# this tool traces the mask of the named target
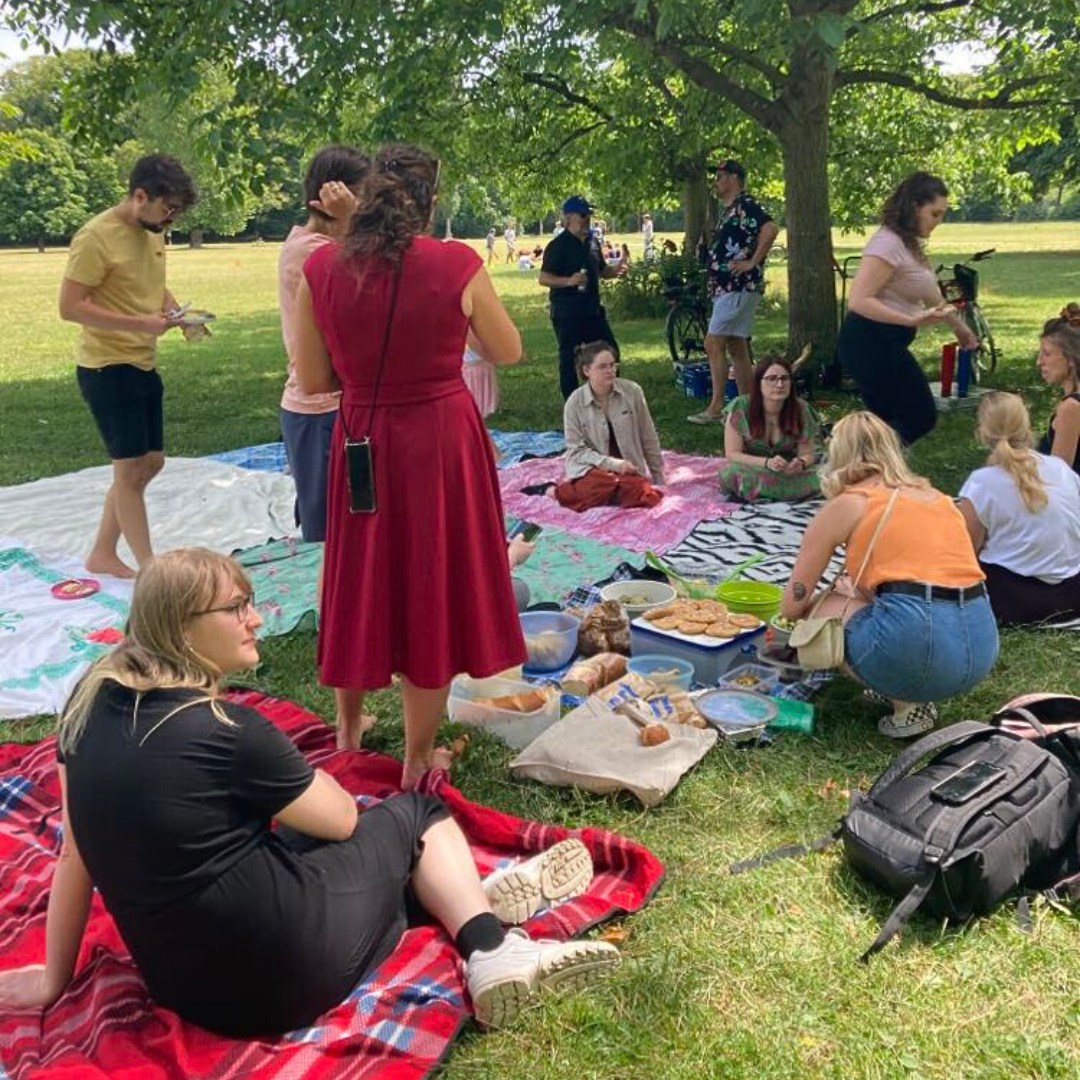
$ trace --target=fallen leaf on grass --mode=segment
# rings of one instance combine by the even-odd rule
[[[620,926],[613,926],[607,928],[600,936],[599,940],[611,944],[616,945],[624,943],[628,939],[629,935],[627,930]]]

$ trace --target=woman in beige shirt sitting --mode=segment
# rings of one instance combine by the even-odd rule
[[[657,505],[664,495],[656,486],[664,483],[663,463],[657,433],[640,385],[617,376],[617,361],[609,343],[598,341],[580,345],[576,351],[576,365],[583,384],[567,400],[564,410],[564,428],[567,447],[565,458],[566,479],[554,487],[552,495],[562,506],[580,512],[601,505],[648,508]]]

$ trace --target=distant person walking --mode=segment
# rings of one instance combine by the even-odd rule
[[[505,263],[513,263],[516,258],[516,245],[517,235],[513,225],[508,225],[504,233],[504,239],[506,247],[506,254]]]
[[[166,288],[164,231],[197,199],[194,183],[177,160],[158,153],[137,160],[130,176],[127,195],[120,203],[89,220],[73,238],[59,298],[60,317],[82,326],[76,350],[78,384],[97,425],[113,466],[113,481],[107,493],[98,532],[85,564],[91,572],[132,579],[137,571],[121,559],[116,548],[122,535],[140,567],[153,556],[144,496],[145,488],[163,467],[163,385],[155,366],[157,339],[168,330],[181,324],[174,295]]]
[[[486,237],[487,264],[490,268],[495,259],[496,233],[493,227],[488,230]]]
[[[642,223],[641,228],[643,243],[643,257],[645,261],[651,261],[655,259],[656,255],[654,243],[654,226],[652,216],[648,213],[642,214]]]
[[[614,266],[606,263],[599,240],[590,228],[593,208],[582,195],[572,195],[562,205],[565,230],[549,242],[544,252],[538,283],[550,291],[550,316],[558,344],[560,387],[564,399],[568,399],[578,387],[578,375],[575,365],[575,351],[579,345],[588,342],[607,341],[618,359],[618,345],[600,301],[599,279],[619,277],[627,267],[622,258]]]
[[[708,251],[707,265],[709,288],[713,301],[712,313],[704,343],[712,378],[712,398],[706,409],[687,418],[692,422],[702,424],[723,422],[725,388],[731,365],[740,395],[749,395],[752,379],[749,340],[752,334],[753,320],[765,289],[764,262],[779,230],[774,220],[745,190],[746,170],[740,162],[728,159],[715,166],[714,189],[721,203],[721,214]]]

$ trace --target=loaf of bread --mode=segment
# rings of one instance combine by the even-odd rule
[[[564,692],[582,697],[587,697],[601,688],[622,677],[626,672],[626,657],[616,653],[604,652],[574,664],[562,681],[562,688]]]
[[[512,711],[524,713],[534,712],[544,707],[548,701],[548,693],[542,689],[535,689],[512,694],[493,697],[480,697],[472,699],[475,704],[479,704],[506,711]]]

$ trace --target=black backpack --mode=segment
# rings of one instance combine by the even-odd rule
[[[1055,731],[1047,729],[1034,713],[1080,716],[1079,700],[1048,695],[1011,702],[987,724],[966,721],[933,733],[908,746],[877,779],[867,793],[855,792],[836,832],[810,845],[786,848],[730,868],[737,873],[774,860],[823,848],[840,838],[849,864],[862,876],[900,899],[862,960],[880,950],[919,908],[953,921],[989,912],[1011,894],[1059,885],[1080,869],[1077,835],[1080,822],[1080,740],[1075,723]]]

